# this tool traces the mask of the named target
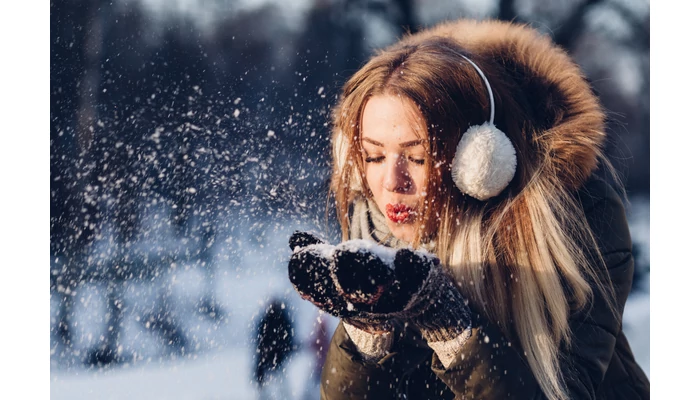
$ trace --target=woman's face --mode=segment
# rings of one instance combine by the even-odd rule
[[[428,176],[426,161],[427,153],[425,149],[427,140],[425,124],[416,105],[410,100],[391,95],[372,96],[365,105],[361,123],[361,142],[363,150],[364,168],[366,175],[366,181],[376,203],[382,212],[392,234],[399,239],[408,242],[412,241],[420,220],[418,213],[421,209],[427,192]]]

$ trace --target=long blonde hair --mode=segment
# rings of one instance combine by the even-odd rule
[[[364,176],[360,142],[360,122],[364,106],[371,95],[388,94],[409,98],[422,114],[429,139],[427,164],[430,186],[413,245],[429,240],[435,240],[437,255],[451,272],[470,306],[496,324],[506,337],[518,344],[542,390],[549,399],[567,399],[559,358],[561,349],[570,345],[569,316],[591,303],[592,285],[601,288],[606,302],[612,303],[610,279],[595,273],[594,267],[602,258],[575,192],[601,163],[610,165],[602,153],[604,117],[597,100],[576,67],[563,52],[528,28],[497,22],[463,22],[444,26],[406,38],[376,55],[347,82],[334,113],[332,192],[344,240],[349,238],[349,210],[355,197],[370,197]],[[496,124],[509,136],[516,150],[518,165],[515,178],[501,194],[485,202],[478,201],[461,193],[450,179],[449,166],[461,134],[470,126],[484,122],[489,111],[487,91],[476,71],[457,54],[467,54],[488,76],[496,96]],[[456,40],[462,30],[469,41]]]

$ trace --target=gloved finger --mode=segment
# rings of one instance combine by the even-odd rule
[[[428,277],[431,268],[439,262],[436,258],[420,254],[408,249],[401,249],[396,252],[394,259],[394,280],[388,287],[386,292],[373,307],[374,312],[388,313],[401,311],[405,309],[408,305],[415,297],[421,295],[418,293],[423,287],[424,283]]]
[[[337,317],[343,317],[348,315],[346,303],[339,295],[332,280],[329,269],[331,261],[316,249],[311,248],[296,252],[292,255],[288,264],[288,273],[290,281],[296,290],[301,296],[305,300],[309,301],[321,309]]]
[[[306,232],[296,230],[291,236],[289,240],[289,245],[290,249],[294,251],[297,248],[303,248],[309,246],[309,245],[327,243],[312,232]]]
[[[398,281],[405,291],[414,292],[420,289],[427,278],[431,269],[435,266],[439,265],[439,260],[435,257],[404,248],[397,251],[394,259],[394,263],[396,275]]]
[[[376,302],[389,284],[393,281],[393,274],[392,267],[388,265],[377,255],[368,249],[337,249],[333,256],[332,272],[339,290],[346,300],[358,306],[362,304],[370,305]]]

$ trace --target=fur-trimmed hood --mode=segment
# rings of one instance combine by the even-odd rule
[[[440,24],[404,38],[395,45],[403,45],[421,42],[433,36],[446,37],[456,41],[472,54],[490,58],[501,65],[522,89],[533,111],[533,115],[528,116],[536,130],[529,140],[548,155],[542,171],[551,178],[555,176],[567,187],[578,190],[598,166],[598,161],[603,152],[605,116],[598,99],[580,70],[563,49],[555,45],[550,38],[527,26],[500,21],[457,20]]]

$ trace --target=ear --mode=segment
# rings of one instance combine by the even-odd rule
[[[492,124],[488,122],[481,125],[470,127],[463,135],[457,147],[451,168],[452,177],[456,185],[462,192],[479,200],[484,201],[501,193],[513,178],[516,170],[517,162],[515,150],[511,141],[506,135]]]

